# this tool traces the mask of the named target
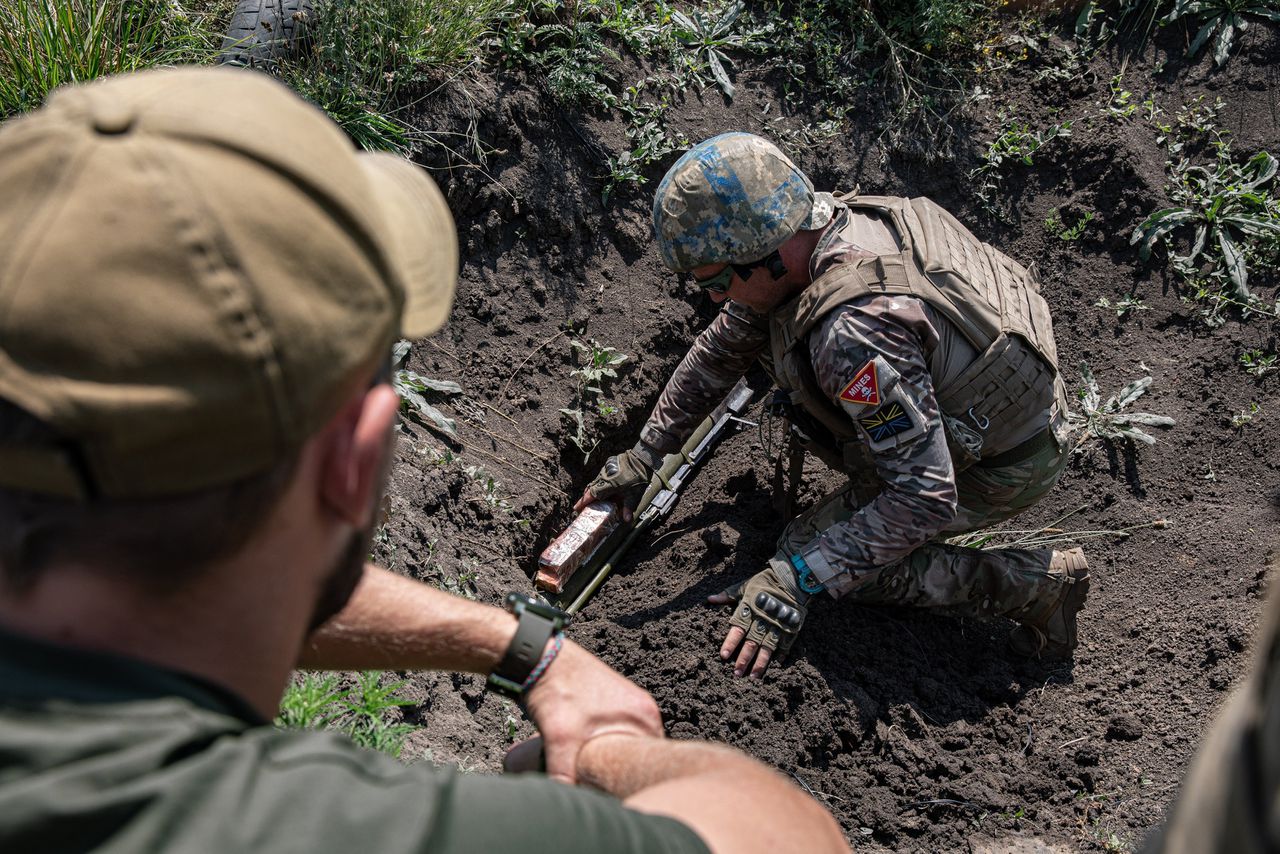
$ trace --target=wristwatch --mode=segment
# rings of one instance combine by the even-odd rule
[[[517,630],[501,661],[488,676],[487,688],[518,701],[529,687],[530,678],[539,666],[544,670],[550,661],[543,662],[545,648],[548,640],[562,631],[571,621],[570,615],[538,599],[521,593],[513,592],[507,594],[504,604],[507,610],[519,619]],[[552,651],[559,649],[558,643]]]

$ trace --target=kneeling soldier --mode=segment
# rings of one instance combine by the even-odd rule
[[[665,454],[674,450],[757,359],[766,365],[802,446],[851,478],[847,486],[790,522],[767,569],[708,600],[737,605],[720,655],[727,660],[737,651],[736,674],[762,675],[772,655],[785,653],[804,621],[808,599],[819,591],[861,602],[945,608],[974,616],[1005,616],[1019,623],[1009,639],[1013,649],[1024,656],[1065,657],[1077,646],[1077,614],[1085,602],[1090,577],[1082,551],[1027,549],[982,550],[946,545],[944,539],[1007,519],[1042,499],[1067,463],[1065,403],[1049,312],[1032,271],[977,238],[949,213],[927,199],[816,194],[810,181],[774,144],[747,133],[728,133],[696,145],[671,168],[657,190],[653,212],[655,234],[666,265],[687,274],[724,309],[697,339],[663,391],[634,448],[609,460],[578,504],[618,494],[633,501]]]

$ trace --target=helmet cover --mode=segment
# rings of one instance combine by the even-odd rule
[[[656,191],[653,210],[654,231],[665,265],[680,273],[710,263],[748,263],[766,257],[802,228],[810,227],[816,197],[810,180],[777,146],[762,137],[742,132],[729,132],[704,141],[690,149],[667,172]]]

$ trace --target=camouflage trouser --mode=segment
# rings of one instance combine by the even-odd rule
[[[1022,462],[999,468],[970,467],[957,476],[958,510],[955,520],[935,541],[924,544],[899,561],[861,573],[843,597],[864,603],[905,605],[938,608],[975,616],[1006,616],[1016,620],[1033,616],[1061,595],[1063,579],[1047,574],[1053,551],[1046,549],[980,549],[949,545],[939,540],[981,529],[1014,516],[1042,499],[1057,481],[1069,458],[1064,424],[1059,418],[1054,424],[1055,443]],[[781,554],[796,554],[828,527],[847,520],[859,509],[853,486],[847,486],[793,519],[778,542]]]

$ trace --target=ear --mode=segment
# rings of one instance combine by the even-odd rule
[[[383,383],[355,396],[331,421],[321,477],[322,501],[345,522],[357,528],[365,527],[372,521],[376,494],[380,487],[383,473],[389,464],[392,445],[390,433],[399,405],[398,399],[390,384]]]

